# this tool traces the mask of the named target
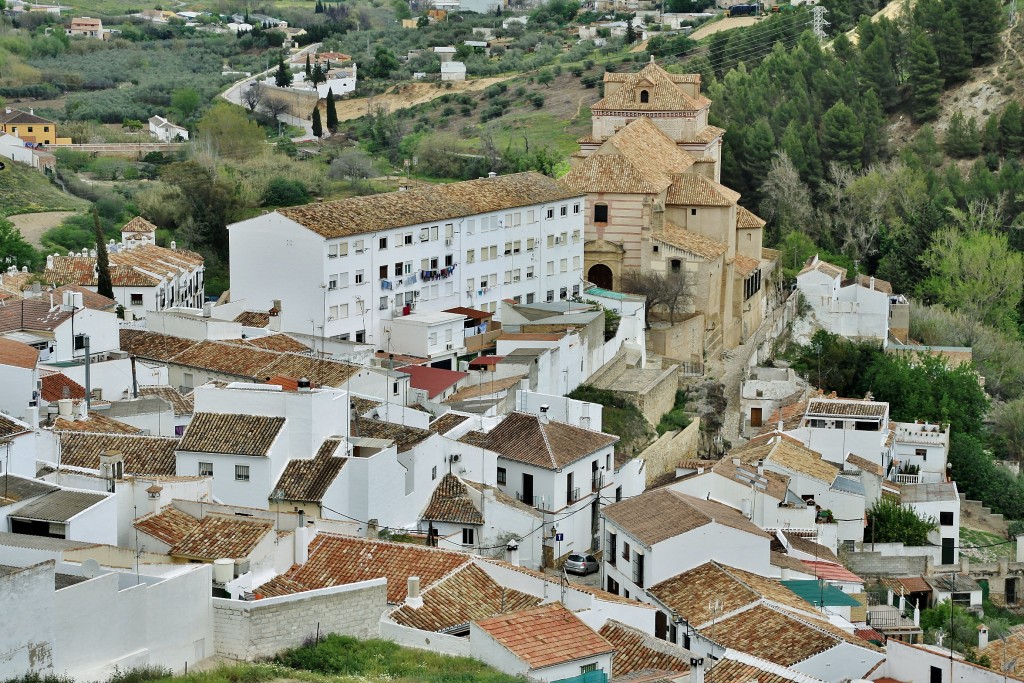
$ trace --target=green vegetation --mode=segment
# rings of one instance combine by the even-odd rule
[[[868,527],[865,531],[865,537],[876,543],[903,543],[908,546],[929,546],[928,534],[937,528],[937,519],[919,516],[912,507],[902,505],[890,498],[883,496],[876,501],[867,512]]]
[[[4,159],[6,167],[0,180],[0,217],[26,213],[65,210],[73,211],[85,208],[86,202],[61,191],[59,187],[53,184],[48,177],[23,164]]]
[[[636,405],[610,390],[596,388],[592,385],[582,384],[566,396],[572,399],[600,404],[603,406],[602,431],[619,437],[619,441],[615,446],[616,452],[631,457],[642,451],[653,439],[656,434]]]
[[[920,625],[925,632],[925,641],[933,645],[936,641],[936,635],[940,630],[944,635],[943,646],[953,648],[964,653],[966,660],[990,667],[992,663],[984,656],[979,658],[975,650],[978,640],[978,627],[983,621],[989,629],[990,642],[1009,632],[1010,622],[998,615],[996,610],[985,609],[985,614],[981,620],[963,608],[952,604],[947,600],[936,606],[921,611]]]
[[[1015,561],[1016,543],[999,535],[965,527],[960,527],[960,553],[975,562],[994,563],[1001,559]],[[1014,530],[1024,534],[1024,520],[1012,520],[1009,525],[1009,536],[1014,537]]]
[[[685,407],[687,400],[687,395],[685,390],[676,390],[673,408],[662,416],[656,428],[658,435],[660,436],[669,431],[674,431],[684,429],[690,424],[691,420],[685,412]]]

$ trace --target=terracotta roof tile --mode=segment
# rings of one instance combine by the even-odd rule
[[[482,492],[486,491],[491,493],[494,497],[495,501],[501,504],[518,509],[518,510],[539,518],[543,518],[543,513],[533,506],[528,505],[505,493],[496,487],[469,480],[463,482],[469,487]]]
[[[535,172],[528,172],[441,185],[435,185],[402,192],[394,192],[279,209],[277,213],[326,238],[349,236],[436,221],[441,221],[536,204],[569,199],[580,195],[564,189],[554,180]]]
[[[293,566],[289,571],[260,586],[259,591],[269,597],[347,584],[384,577],[387,581],[388,602],[393,604],[403,602],[407,595],[407,581],[410,576],[419,576],[424,587],[429,586],[470,561],[468,555],[433,548],[320,533],[311,543],[306,564]]]
[[[841,562],[834,552],[828,548],[811,540],[792,532],[787,532],[783,531],[783,534],[793,549],[800,552],[825,561],[830,563],[841,564]],[[813,573],[811,570],[805,569],[805,573]]]
[[[196,253],[180,249],[174,250],[151,244],[144,244],[109,252],[110,272],[113,286],[144,287],[155,286],[170,273],[185,275],[202,266],[204,262],[203,257]],[[94,287],[97,283],[95,268],[96,258],[88,256],[58,256],[53,257],[52,267],[45,270],[42,277],[47,282],[63,285],[72,284]]]
[[[134,522],[134,527],[140,531],[161,541],[170,546],[174,546],[180,542],[200,525],[200,520],[172,506],[168,506],[159,512],[143,516]]]
[[[182,394],[174,387],[166,385],[153,385],[149,386],[139,386],[139,396],[157,396],[169,402],[172,406],[175,416],[180,416],[191,415],[194,411],[194,399],[190,396],[187,397]]]
[[[343,440],[334,438],[325,440],[315,457],[311,459],[290,458],[275,486],[275,490],[280,491],[282,499],[290,501],[302,501],[321,502],[329,487],[336,479],[347,462],[347,457],[336,457],[335,453]]]
[[[403,372],[410,375],[410,384],[413,388],[420,389],[427,392],[428,397],[432,399],[469,376],[469,373],[426,366],[409,365],[398,369],[399,372]]]
[[[461,424],[469,418],[467,415],[463,415],[452,412],[447,412],[429,425],[429,430],[438,434],[445,434]]]
[[[687,673],[690,668],[689,663],[690,651],[666,641],[657,639],[647,633],[614,620],[607,620],[598,633],[615,648],[612,675],[618,677],[644,670],[657,670],[664,672]]]
[[[406,452],[435,434],[431,431],[402,425],[382,420],[357,417],[353,422],[352,436],[365,437],[390,440],[395,442],[399,452]]]
[[[84,399],[86,391],[84,387],[62,373],[56,372],[41,375],[41,389],[40,394],[43,400],[52,403],[64,398],[75,399]]]
[[[196,527],[182,539],[171,547],[169,554],[174,556],[211,561],[222,558],[238,559],[247,557],[266,536],[273,531],[273,522],[269,520],[216,515],[212,514],[201,519]]]
[[[581,583],[571,583],[571,589],[585,593],[598,600],[627,605],[637,608],[648,609],[656,609],[653,605],[636,601],[635,599],[616,595],[600,589],[593,588]],[[482,557],[478,560],[539,579],[551,584],[559,585],[558,577],[517,565],[511,564],[505,561],[492,558]]]
[[[734,269],[737,276],[746,277],[758,269],[760,265],[760,261],[745,256],[741,254],[736,254],[735,259],[735,264]]]
[[[560,422],[550,421],[544,425],[536,415],[512,412],[487,434],[485,448],[497,452],[500,457],[553,470],[561,468],[612,445],[618,441],[618,437]]]
[[[666,188],[661,183],[647,178],[642,171],[621,155],[607,154],[592,154],[559,180],[562,185],[576,192],[586,193],[657,194]]]
[[[613,652],[613,646],[561,604],[556,602],[551,604],[509,614],[476,621],[476,625],[497,642],[523,661],[532,669],[536,669]]]
[[[158,227],[141,216],[136,216],[122,226],[121,232],[141,233],[156,232],[157,228]]]
[[[99,294],[77,284],[67,284],[52,290],[55,303],[63,300],[63,294],[67,291],[78,293],[82,295],[82,303],[85,308],[94,310],[113,311],[118,305],[116,300]]]
[[[0,338],[0,364],[29,369],[35,369],[38,359],[38,351],[34,348],[24,343],[8,339]]]
[[[671,205],[692,206],[707,206],[728,207],[736,204],[740,197],[738,193],[702,175],[694,173],[680,173],[673,176],[671,185],[666,196],[666,203]]]
[[[57,300],[52,308],[48,297],[23,299],[21,298],[7,299],[0,302],[0,333],[4,333],[21,330],[51,332],[63,323],[72,317],[73,313],[69,310],[63,310]]]
[[[807,568],[800,560],[782,552],[778,552],[773,550],[770,554],[770,562],[772,566],[784,568],[803,573],[807,573]]]
[[[837,278],[844,279],[847,272],[845,268],[841,268],[830,263],[820,260],[816,254],[808,259],[803,268],[798,274],[798,276],[813,271],[817,271],[823,273],[832,278]]]
[[[765,538],[769,535],[752,523],[738,511],[723,504],[691,496],[666,488],[647,491],[636,497],[618,502],[603,508],[604,516],[625,532],[649,547],[660,542],[714,522]]]
[[[421,518],[426,521],[479,525],[484,523],[483,517],[469,496],[466,484],[451,474],[446,474],[435,489],[431,499]]]
[[[227,414],[198,412],[194,414],[178,446],[178,451],[258,456],[265,456],[277,438],[285,422],[285,418],[236,414]]]
[[[811,399],[805,415],[843,416],[862,417],[876,417],[881,418],[885,416],[887,404],[863,399]]]
[[[816,561],[800,560],[807,568],[806,572],[815,576],[826,580],[853,583],[863,583],[864,580],[836,562],[822,561]]]
[[[863,471],[866,471],[881,476],[885,474],[880,464],[874,463],[867,459],[851,453],[847,455],[846,462],[852,466]]]
[[[250,347],[260,349],[273,351],[306,353],[310,351],[310,347],[298,340],[286,334],[270,334],[265,336],[240,339],[222,340],[224,343]]]
[[[140,434],[142,430],[132,425],[116,420],[96,411],[90,411],[87,419],[74,418],[70,419],[59,417],[54,421],[53,426],[54,431],[68,431],[113,434],[125,434],[129,435]]]
[[[781,438],[777,435],[767,435],[761,438],[752,440],[740,448],[731,450],[731,455],[739,457],[746,463],[753,463],[761,459],[773,463],[790,472],[814,478],[831,485],[839,474],[839,467],[823,459],[821,454],[808,448],[792,439]]]
[[[537,606],[543,599],[499,584],[482,569],[474,564],[469,564],[422,592],[423,606],[416,608],[406,605],[391,613],[392,620],[404,626],[432,632],[442,632],[461,627],[468,627],[468,622]]]
[[[258,311],[243,311],[236,316],[233,321],[241,324],[247,327],[265,328],[269,325],[270,315],[268,312]]]
[[[500,393],[511,389],[519,385],[524,376],[512,376],[492,381],[482,381],[478,384],[473,384],[462,388],[447,398],[444,403],[451,404],[483,396]]]
[[[758,476],[756,464],[746,463],[735,464],[732,457],[724,457],[712,465],[711,470],[731,481],[736,480],[747,482],[759,477],[765,485],[762,491],[772,498],[778,501],[785,501],[789,489],[790,477],[766,470]]]
[[[744,207],[737,205],[737,228],[762,228],[766,225],[765,221]]]
[[[617,76],[611,80],[623,84],[590,107],[595,111],[615,110],[630,111],[678,111],[695,112],[710,106],[710,101],[703,97],[695,98],[686,93],[666,71],[654,62],[650,62],[637,73],[627,74],[625,78]],[[642,91],[648,93],[646,102],[640,100]]]
[[[11,108],[11,112],[0,111],[0,123],[9,124],[17,124],[54,123],[53,121],[39,117],[33,114],[17,109]]]
[[[776,667],[769,665],[761,666],[727,657],[713,664],[713,680],[717,683],[751,683],[755,681],[759,683],[790,683],[794,681],[805,681],[816,680],[804,675],[794,673],[788,676],[778,671]]]
[[[117,451],[123,455],[125,475],[152,476],[173,476],[176,472],[175,450],[179,439],[151,436],[110,434],[99,434],[63,431],[57,434],[60,444],[59,465],[95,470],[99,470],[99,454],[108,451]]]
[[[707,261],[713,261],[724,255],[728,250],[728,246],[705,236],[685,229],[666,221],[662,230],[652,234],[652,238],[700,257]]]
[[[807,623],[786,612],[759,605],[751,609],[715,623],[715,640],[719,645],[744,652],[784,666],[791,666],[840,645],[842,640]],[[705,635],[710,635],[710,629],[706,629]],[[815,626],[823,623],[815,620]]]
[[[724,135],[726,131],[724,129],[711,125],[707,125],[687,139],[681,140],[682,143],[707,144],[713,142]]]

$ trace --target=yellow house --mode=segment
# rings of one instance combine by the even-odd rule
[[[60,145],[71,144],[71,138],[60,138],[57,134],[57,124],[52,121],[35,116],[32,109],[26,112],[8,107],[0,115],[0,132],[11,134],[26,142],[45,145]]]
[[[579,140],[580,149],[571,160],[573,169],[559,181],[568,188],[586,194],[584,265],[587,280],[602,288],[617,289],[627,270],[683,275],[690,281],[692,298],[687,315],[688,327],[708,356],[744,343],[757,329],[767,312],[764,284],[777,259],[776,251],[762,249],[763,220],[738,205],[740,194],[720,184],[722,129],[707,124],[711,101],[701,94],[699,74],[669,74],[653,61],[637,73],[605,73],[605,97],[592,106],[592,134]]]

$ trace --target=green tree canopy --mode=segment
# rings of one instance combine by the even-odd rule
[[[184,88],[175,91],[172,95],[171,100],[171,107],[176,110],[183,120],[189,118],[198,110],[200,103],[200,94],[193,88]]]
[[[937,528],[937,521],[932,517],[919,516],[910,506],[901,505],[894,500],[883,496],[876,501],[867,512],[868,526],[865,531],[865,541],[881,543],[903,543],[908,546],[929,546],[928,534]]]
[[[285,88],[291,86],[293,79],[293,75],[290,69],[286,66],[283,56],[279,60],[278,70],[275,73],[275,85],[280,88]]]
[[[855,114],[841,99],[825,113],[822,122],[822,150],[828,160],[856,170],[860,168],[861,164],[864,140],[864,133],[860,122]]]
[[[198,137],[209,142],[213,150],[227,158],[246,158],[256,153],[265,142],[266,137],[259,125],[249,119],[242,108],[225,102],[218,102],[206,112],[197,124]]]
[[[911,108],[913,118],[917,121],[930,121],[938,116],[938,104],[942,91],[943,80],[940,71],[937,53],[929,37],[921,31],[912,38],[909,54],[909,80],[912,89]]]

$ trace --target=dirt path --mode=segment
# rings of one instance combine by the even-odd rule
[[[371,97],[341,100],[336,103],[336,109],[339,121],[346,121],[358,118],[367,114],[371,107],[386,106],[390,112],[424,103],[446,94],[455,94],[482,90],[489,86],[516,77],[510,75],[506,76],[470,80],[459,82],[451,82],[452,88],[438,87],[438,83],[402,83],[393,87],[383,94]]]
[[[706,24],[692,33],[689,37],[694,40],[698,40],[722,31],[753,25],[760,20],[758,17],[726,17],[726,18]]]
[[[913,0],[893,0],[883,8],[874,14],[871,18],[871,22],[876,22],[880,18],[884,17],[894,21],[905,9],[910,10],[913,6]],[[857,29],[852,29],[846,33],[851,42],[856,45],[858,41]]]
[[[73,211],[52,211],[13,215],[7,217],[29,243],[37,247],[41,246],[41,237],[48,230],[60,224],[64,219],[77,213]]]

